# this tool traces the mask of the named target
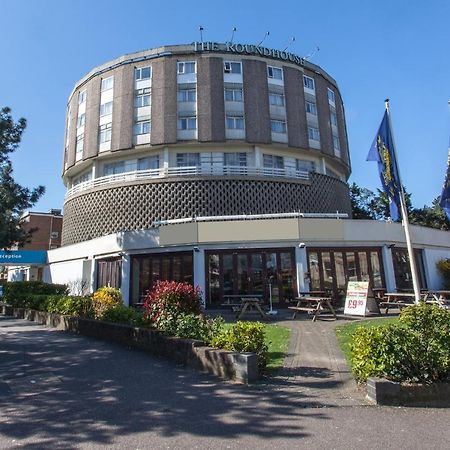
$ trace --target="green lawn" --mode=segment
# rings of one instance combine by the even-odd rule
[[[385,326],[394,323],[398,321],[398,317],[388,317],[376,319],[357,321],[344,325],[336,327],[336,333],[338,342],[341,348],[344,353],[349,364],[350,364],[350,344],[351,336],[357,327],[364,327]]]
[[[291,330],[285,327],[276,325],[265,324],[265,341],[268,347],[268,356],[267,369],[271,374],[282,368],[284,358],[288,348]],[[226,323],[224,326],[228,328],[232,326],[232,323]]]

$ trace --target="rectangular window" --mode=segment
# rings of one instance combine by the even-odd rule
[[[76,153],[82,152],[84,147],[84,134],[80,134],[76,139]]]
[[[340,153],[340,146],[339,137],[334,135],[333,136],[333,148],[336,153]]]
[[[142,121],[136,122],[134,126],[134,135],[150,134],[151,126],[150,120],[144,120]]]
[[[72,186],[75,186],[81,183],[89,181],[92,179],[92,174],[91,172],[87,172],[73,179],[72,184]]]
[[[271,93],[269,93],[269,104],[275,106],[285,106],[285,98],[283,94]]]
[[[101,104],[100,107],[100,117],[103,116],[107,115],[112,114],[113,102],[106,102],[108,103]]]
[[[79,116],[78,115],[77,122],[77,128],[78,128],[85,125],[85,115],[84,113]]]
[[[135,107],[137,108],[141,107],[150,106],[151,104],[151,89],[149,88],[145,88],[143,89],[139,89],[135,91]]]
[[[247,154],[243,152],[238,152],[240,153],[225,153],[224,156],[224,165],[227,166],[246,166],[247,164]]]
[[[310,172],[316,172],[315,163],[314,161],[296,159],[296,169],[297,171]]]
[[[335,95],[334,91],[329,88],[327,88],[327,93],[329,102],[334,103],[335,103]]]
[[[340,176],[334,171],[328,167],[326,167],[326,175],[337,179],[340,179]]]
[[[231,74],[241,74],[242,72],[241,62],[226,61],[224,61],[224,73]]]
[[[242,89],[236,89],[226,88],[225,91],[225,101],[242,102],[243,100],[243,93]]]
[[[194,62],[178,62],[177,65],[177,73],[180,74],[185,74],[196,73],[196,63]]]
[[[126,172],[126,166],[125,161],[117,161],[119,162],[108,163],[110,164],[105,164],[103,170],[103,175],[105,176],[119,174]]]
[[[135,79],[136,81],[141,80],[150,79],[151,77],[151,67],[149,66],[145,67],[139,68],[135,68]]]
[[[320,141],[320,134],[318,128],[308,126],[308,136],[310,140]]]
[[[226,116],[226,128],[229,129],[236,129],[243,130],[244,128],[244,118],[241,116]]]
[[[78,95],[78,104],[81,104],[85,102],[87,97],[87,91],[85,90],[81,91],[80,91]]]
[[[180,167],[188,167],[199,166],[200,164],[200,154],[198,153],[178,153],[177,156],[177,166]]]
[[[139,170],[143,170],[158,169],[159,167],[159,158],[158,154],[153,156],[138,159],[137,165],[137,169]]]
[[[276,120],[271,120],[271,131],[275,133],[281,133],[285,134],[286,132],[286,121]]]
[[[330,118],[331,124],[337,126],[337,117],[336,113],[332,111],[330,114]]]
[[[311,114],[313,115],[317,115],[317,110],[316,103],[307,101],[305,103],[306,112]]]
[[[177,93],[177,98],[178,102],[196,102],[196,89],[179,89]]]
[[[304,75],[303,78],[304,83],[304,87],[311,90],[315,90],[315,86],[314,79],[310,77]]]
[[[281,68],[271,66],[267,66],[267,70],[268,78],[271,78],[281,80],[283,79],[283,72]]]
[[[184,117],[178,119],[178,129],[181,130],[193,130],[197,129],[197,118],[195,117]]]
[[[110,76],[110,77],[102,79],[101,84],[101,90],[102,92],[113,88],[114,82],[114,76]]]
[[[264,154],[263,157],[263,164],[265,168],[270,168],[283,169],[284,167],[284,162],[283,157],[279,156]]]
[[[111,141],[112,129],[112,123],[108,123],[108,124],[101,125],[99,128],[99,142],[102,143]]]

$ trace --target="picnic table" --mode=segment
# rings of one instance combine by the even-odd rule
[[[236,318],[240,319],[248,312],[255,310],[266,320],[267,317],[261,307],[261,301],[262,295],[258,294],[245,294],[241,295],[237,294],[238,295],[230,295],[224,296],[224,303],[221,304],[221,306],[230,306],[236,314]]]
[[[323,312],[330,312],[336,320],[337,318],[335,311],[331,303],[331,297],[300,296],[302,297],[297,297],[297,306],[290,306],[287,308],[294,311],[292,319],[295,319],[298,312],[305,312],[309,313],[313,316],[312,321],[316,321],[317,316]]]
[[[246,298],[242,298],[242,306],[237,316],[237,319],[240,320],[246,312],[248,312],[252,310],[256,310],[260,314],[263,319],[267,319],[267,316],[261,307],[261,300],[258,298],[244,297]]]
[[[450,308],[450,290],[429,290],[422,293],[422,298],[424,302],[432,304],[436,304],[441,307],[446,308]]]
[[[385,314],[387,314],[389,309],[400,309],[407,306],[413,305],[415,302],[415,294],[407,292],[388,292],[384,294],[385,301],[380,302],[379,305],[381,308],[385,308]]]

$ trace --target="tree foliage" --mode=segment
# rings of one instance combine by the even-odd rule
[[[376,193],[366,188],[363,188],[354,183],[350,187],[350,193],[352,209],[352,214],[354,219],[378,220],[388,220],[390,217],[388,196],[378,188]],[[411,196],[404,187],[407,211],[410,223],[423,226],[444,230],[450,230],[450,223],[444,212],[439,205],[439,197],[434,199],[431,206],[424,205],[424,208],[412,208]]]
[[[23,117],[16,122],[12,118],[10,108],[5,107],[0,110],[0,249],[6,249],[15,244],[24,244],[30,237],[30,233],[23,230],[20,226],[20,217],[25,210],[33,206],[46,190],[43,186],[31,189],[22,186],[14,181],[12,163],[10,159],[10,154],[17,150],[21,140],[22,134],[26,127],[26,121]]]

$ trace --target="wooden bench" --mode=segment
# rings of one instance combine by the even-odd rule
[[[386,309],[385,314],[387,314],[389,309],[401,309],[405,307],[413,305],[415,303],[403,302],[380,302],[379,305],[380,308],[384,308]]]
[[[318,315],[324,312],[330,312],[336,320],[337,318],[334,309],[331,304],[331,297],[297,297],[297,306],[290,306],[287,308],[294,311],[292,319],[295,319],[298,312],[307,312],[313,315],[312,321],[315,322]],[[302,303],[306,303],[308,305],[302,305]]]

